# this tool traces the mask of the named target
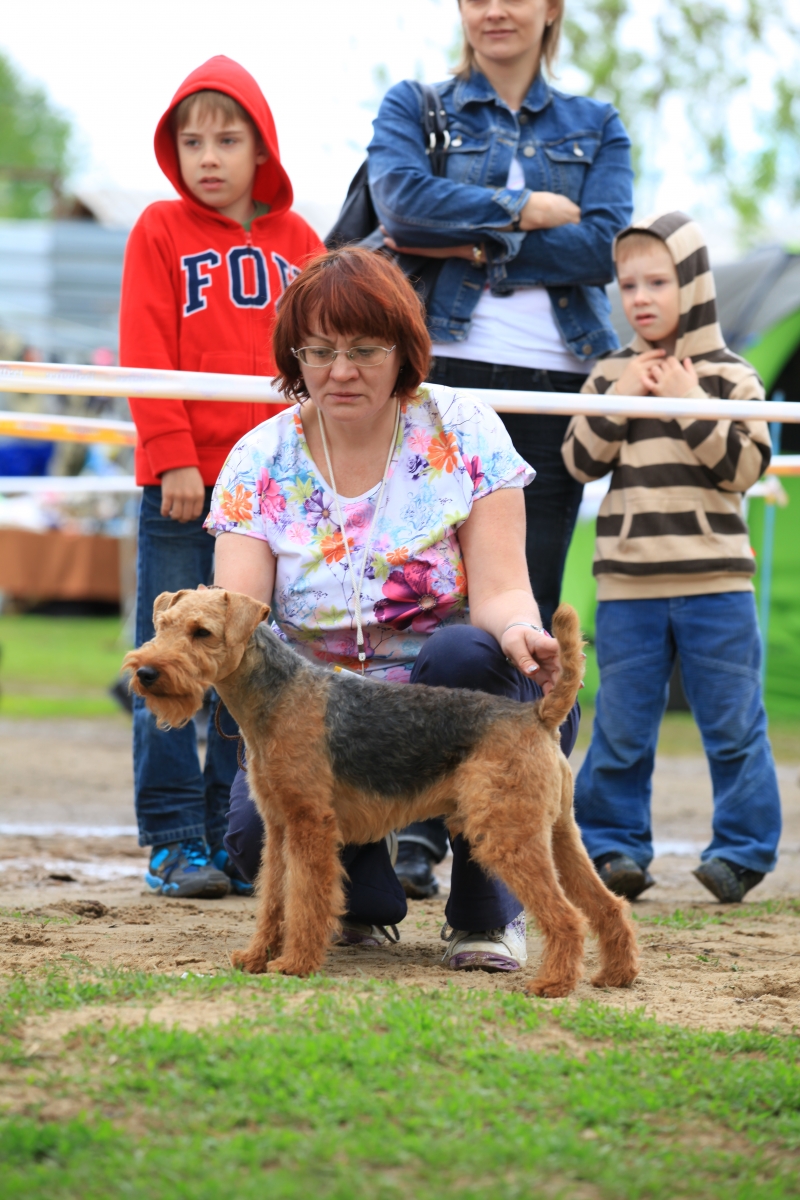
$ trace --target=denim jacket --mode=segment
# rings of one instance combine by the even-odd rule
[[[486,246],[488,264],[478,265],[456,257],[446,260],[428,304],[428,326],[434,342],[458,342],[466,339],[472,314],[488,278],[493,293],[502,294],[521,286],[547,286],[558,327],[571,351],[580,359],[591,359],[618,348],[619,343],[611,325],[605,285],[613,279],[612,240],[632,216],[632,178],[629,138],[616,110],[608,104],[555,91],[540,74],[533,82],[518,114],[511,111],[482,74],[474,70],[469,80],[454,79],[436,86],[447,113],[451,139],[444,178],[432,175],[424,143],[420,91],[406,80],[388,91],[380,108],[369,150],[369,181],[374,204],[383,225],[400,246],[437,246],[481,242]],[[525,233],[502,231],[522,209],[531,191],[549,191],[566,195],[581,206],[581,223]],[[527,187],[516,191],[505,186],[514,155],[521,162]]]

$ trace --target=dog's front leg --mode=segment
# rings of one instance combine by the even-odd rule
[[[268,964],[267,970],[292,975],[306,975],[319,969],[324,961],[333,934],[339,927],[339,920],[344,911],[344,894],[342,884],[342,869],[338,853],[341,839],[334,813],[329,809],[321,809],[304,800],[283,806],[287,816],[285,839],[286,874],[283,951],[280,956]]]
[[[247,950],[234,952],[231,957],[232,964],[251,973],[262,973],[267,970],[269,962],[279,956],[282,947],[284,927],[285,887],[285,849],[283,828],[265,817],[265,835],[257,884],[257,892],[259,903],[256,928]]]

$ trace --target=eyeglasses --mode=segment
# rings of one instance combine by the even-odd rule
[[[339,354],[343,354],[358,367],[372,367],[380,365],[386,360],[396,347],[387,348],[367,345],[353,347],[346,350],[336,350],[329,347],[319,346],[308,346],[297,349],[292,348],[292,353],[304,365],[314,368],[321,368],[331,366]]]

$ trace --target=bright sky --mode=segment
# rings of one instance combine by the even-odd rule
[[[72,118],[79,133],[80,183],[149,190],[168,186],[156,163],[152,147],[155,125],[184,76],[214,54],[225,54],[243,64],[256,77],[274,111],[282,154],[299,199],[338,206],[364,153],[380,92],[373,71],[384,64],[392,82],[419,74],[430,81],[447,77],[448,53],[458,26],[456,0],[137,0],[136,4],[110,0],[28,0],[3,6],[0,45],[29,78],[44,84],[53,100]]]
[[[243,63],[260,83],[275,114],[283,159],[294,184],[297,202],[323,235],[369,142],[372,120],[384,87],[374,74],[383,67],[390,83],[414,75],[430,81],[445,79],[459,24],[456,0],[136,0],[26,0],[3,5],[0,45],[29,79],[39,82],[72,119],[78,132],[76,183],[90,188],[113,187],[151,192],[168,188],[153,156],[152,139],[156,123],[182,78],[212,55],[223,53]],[[729,234],[722,234],[713,194],[688,173],[687,144],[691,136],[680,113],[659,150],[656,177],[641,189],[639,200],[649,209],[679,207],[696,211],[712,237],[724,236],[726,257],[731,251]],[[636,0],[633,36],[645,39],[661,0]],[[562,59],[560,85],[567,90],[576,83]],[[750,112],[744,111],[741,125],[744,141],[752,140]],[[800,0],[784,0],[790,9],[800,11]]]

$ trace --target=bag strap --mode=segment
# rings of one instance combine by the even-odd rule
[[[433,173],[438,176],[444,175],[446,155],[450,144],[450,135],[447,125],[447,114],[437,90],[429,84],[418,83],[422,101],[423,130],[425,135],[426,151],[431,161]]]

